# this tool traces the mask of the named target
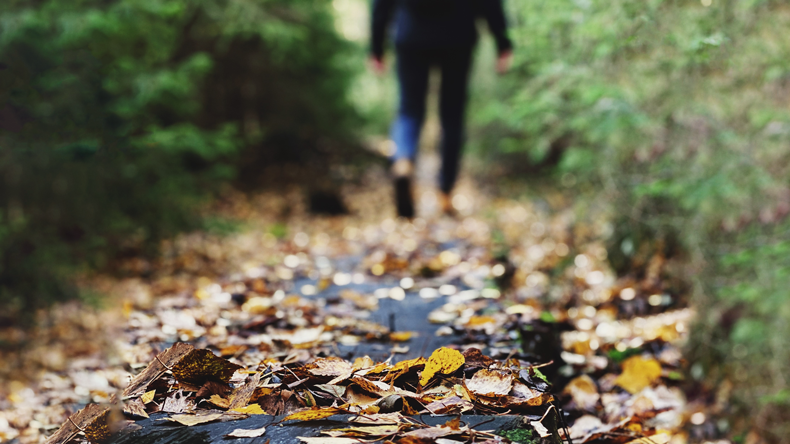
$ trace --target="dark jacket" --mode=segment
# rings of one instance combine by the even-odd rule
[[[391,22],[395,23],[395,42],[397,46],[442,49],[447,48],[454,48],[474,45],[477,39],[476,18],[483,17],[487,20],[489,29],[493,35],[500,53],[512,49],[512,44],[507,35],[507,27],[503,9],[502,0],[373,0],[372,16],[371,51],[373,55],[380,58],[383,54],[388,29]]]

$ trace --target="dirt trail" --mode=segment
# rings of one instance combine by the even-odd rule
[[[117,265],[132,277],[124,280],[98,276],[86,278],[86,285],[112,295],[118,304],[99,312],[75,305],[62,309],[23,354],[27,378],[5,382],[0,400],[0,438],[39,443],[79,407],[91,402],[105,402],[125,388],[131,377],[173,342],[185,341],[247,367],[268,360],[309,362],[316,356],[363,357],[394,362],[429,355],[443,344],[462,350],[474,346],[496,360],[517,359],[534,364],[554,362],[545,369],[559,403],[567,409],[574,443],[600,439],[624,443],[651,434],[653,442],[687,442],[681,427],[692,411],[675,385],[681,377],[679,345],[684,341],[692,314],[661,284],[661,257],[643,277],[616,277],[606,263],[605,239],[611,230],[602,215],[578,217],[559,192],[540,199],[491,199],[469,177],[461,180],[455,200],[459,218],[438,217],[433,182],[436,158],[427,154],[419,162],[417,194],[418,218],[412,222],[392,219],[391,191],[384,170],[371,170],[361,183],[347,186],[343,194],[352,214],[335,218],[308,216],[298,189],[254,197],[230,196],[220,205],[219,214],[243,222],[232,234],[191,233],[164,244],[162,257],[153,262],[134,257]]]

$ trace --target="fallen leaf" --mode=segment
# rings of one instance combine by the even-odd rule
[[[570,395],[578,408],[582,410],[586,410],[590,411],[594,410],[597,405],[600,398],[597,387],[594,380],[589,375],[581,375],[570,381],[563,391],[563,393]]]
[[[356,358],[353,364],[352,370],[357,371],[363,369],[374,367],[375,365],[374,361],[368,356]]]
[[[104,435],[103,430],[111,430],[107,422],[111,409],[107,406],[100,406],[96,404],[91,404],[72,415],[61,425],[60,429],[47,439],[46,444],[61,444],[69,442],[80,432],[90,428],[95,434],[95,439],[99,440],[91,442],[100,442]]]
[[[252,404],[247,406],[238,408],[230,409],[230,411],[238,413],[246,414],[261,415],[265,415],[266,413],[260,406],[259,404]]]
[[[472,347],[467,349],[462,353],[465,359],[465,368],[466,370],[478,368],[490,368],[490,366],[496,362],[491,358],[482,354],[482,352],[477,348]]]
[[[195,404],[189,400],[188,396],[183,393],[183,390],[179,389],[178,391],[174,392],[168,397],[165,400],[161,408],[161,412],[172,413],[182,413],[193,410],[195,408]]]
[[[240,438],[253,438],[263,436],[267,428],[262,427],[258,429],[235,429],[230,433],[224,436],[227,437]]]
[[[414,333],[412,332],[394,332],[389,334],[389,337],[390,341],[395,342],[403,342],[407,341],[411,339]]]
[[[346,387],[341,385],[323,384],[319,384],[314,387],[318,389],[331,394],[336,397],[342,397],[346,391]]]
[[[261,376],[261,372],[256,372],[245,384],[234,391],[230,399],[230,404],[229,409],[233,410],[241,408],[247,405],[255,390],[258,386],[260,382]]]
[[[661,376],[661,366],[659,362],[652,358],[645,358],[641,356],[633,356],[622,362],[623,373],[616,378],[615,383],[633,395],[648,387]]]
[[[294,413],[283,418],[282,422],[293,420],[309,421],[327,418],[336,414],[345,413],[345,410],[338,408],[331,408],[315,409],[305,410]]]
[[[505,396],[510,392],[513,385],[513,376],[509,373],[493,370],[481,369],[473,375],[473,377],[465,382],[468,390],[478,395],[485,396]]]
[[[156,390],[152,390],[143,394],[140,399],[141,400],[143,404],[147,404],[153,401],[156,394]]]
[[[175,422],[185,426],[192,426],[212,422],[217,420],[223,417],[225,415],[222,413],[210,413],[208,414],[200,414],[196,415],[184,414],[174,415],[164,419],[168,421]]]
[[[396,424],[394,425],[374,425],[370,426],[348,427],[339,429],[325,430],[321,432],[332,436],[332,433],[341,433],[334,436],[344,436],[349,437],[353,436],[368,437],[384,437],[398,434],[400,430],[400,426]]]
[[[356,423],[367,424],[377,424],[381,425],[388,424],[399,424],[403,422],[404,418],[402,414],[398,412],[394,412],[392,413],[374,414],[356,417],[351,419],[350,422]]]
[[[449,427],[439,426],[431,427],[414,430],[405,433],[405,436],[427,439],[434,439],[446,436],[461,434],[467,432],[468,428],[453,429]]]
[[[456,350],[444,347],[441,347],[433,352],[427,362],[420,378],[420,386],[426,386],[437,373],[442,374],[451,374],[460,368],[465,362],[464,356]]]
[[[125,404],[123,409],[123,413],[128,415],[135,416],[143,418],[150,418],[146,411],[145,406],[141,399],[137,398],[129,401]]]
[[[531,421],[530,424],[538,434],[541,438],[546,438],[551,436],[551,434],[549,430],[539,421]]]
[[[185,356],[195,349],[193,346],[185,343],[177,343],[157,355],[142,372],[135,377],[123,392],[123,397],[128,398],[142,395],[149,384],[156,380],[165,372],[169,370],[179,361]]]
[[[425,406],[426,411],[434,415],[453,414],[458,414],[470,410],[475,406],[470,402],[465,400],[457,396],[452,396],[450,397],[434,401],[426,405]]]
[[[201,385],[205,382],[210,380],[227,383],[236,371],[242,367],[216,355],[209,350],[205,349],[191,351],[171,367],[171,371],[177,380]]]
[[[305,369],[311,374],[317,376],[328,376],[335,377],[347,374],[353,371],[352,365],[343,359],[336,357],[328,357],[326,358],[320,358],[305,366]]]
[[[212,404],[216,406],[221,408],[228,409],[230,406],[230,401],[224,398],[219,395],[212,395],[209,399],[208,401]]]

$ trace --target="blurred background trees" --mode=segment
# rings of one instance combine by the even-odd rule
[[[222,0],[199,2],[183,0],[41,1],[9,0],[0,5],[0,172],[0,297],[5,305],[2,316],[10,319],[29,312],[43,301],[74,295],[62,277],[83,267],[99,265],[124,248],[140,248],[176,231],[196,227],[195,206],[223,185],[241,176],[251,184],[265,179],[266,167],[274,162],[292,162],[316,168],[354,151],[350,131],[358,117],[345,98],[351,75],[347,57],[353,46],[335,33],[333,12],[326,3],[307,0]]]
[[[575,184],[612,204],[615,230],[609,250],[610,261],[620,273],[640,273],[638,264],[647,251],[685,256],[684,278],[692,285],[699,323],[690,346],[691,376],[707,381],[711,393],[726,385],[740,402],[731,407],[746,421],[771,430],[775,439],[786,435],[790,400],[786,377],[790,364],[790,317],[790,246],[787,215],[790,211],[790,53],[790,10],[784,2],[765,0],[614,1],[560,0],[509,2],[517,51],[515,73],[495,82],[481,70],[472,141],[479,155],[513,175],[531,174],[538,166],[551,173],[558,183]]]
[[[774,437],[787,435],[790,394],[786,379],[790,365],[790,236],[790,149],[790,8],[779,0],[533,0],[508,2],[516,47],[514,71],[498,79],[490,68],[494,45],[484,39],[479,52],[470,117],[470,165],[481,164],[501,178],[549,180],[612,205],[614,232],[608,257],[620,274],[639,273],[646,254],[674,255],[685,263],[681,277],[689,283],[700,321],[690,346],[690,375],[711,391],[730,386],[736,402],[729,408],[739,434],[753,425],[772,431]],[[0,8],[0,295],[6,320],[39,307],[42,301],[74,295],[65,278],[77,270],[103,265],[111,256],[200,224],[194,209],[226,184],[260,185],[273,173],[270,166],[289,162],[327,173],[327,165],[348,165],[358,158],[360,140],[372,133],[385,133],[393,108],[394,90],[391,80],[379,81],[364,71],[367,0],[3,0]]]

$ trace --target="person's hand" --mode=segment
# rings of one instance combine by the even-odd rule
[[[378,75],[382,75],[386,72],[386,67],[383,58],[371,55],[369,61],[370,66],[374,73]]]
[[[504,51],[500,53],[497,59],[496,65],[496,69],[499,74],[504,74],[508,72],[511,66],[512,62],[512,51]]]

